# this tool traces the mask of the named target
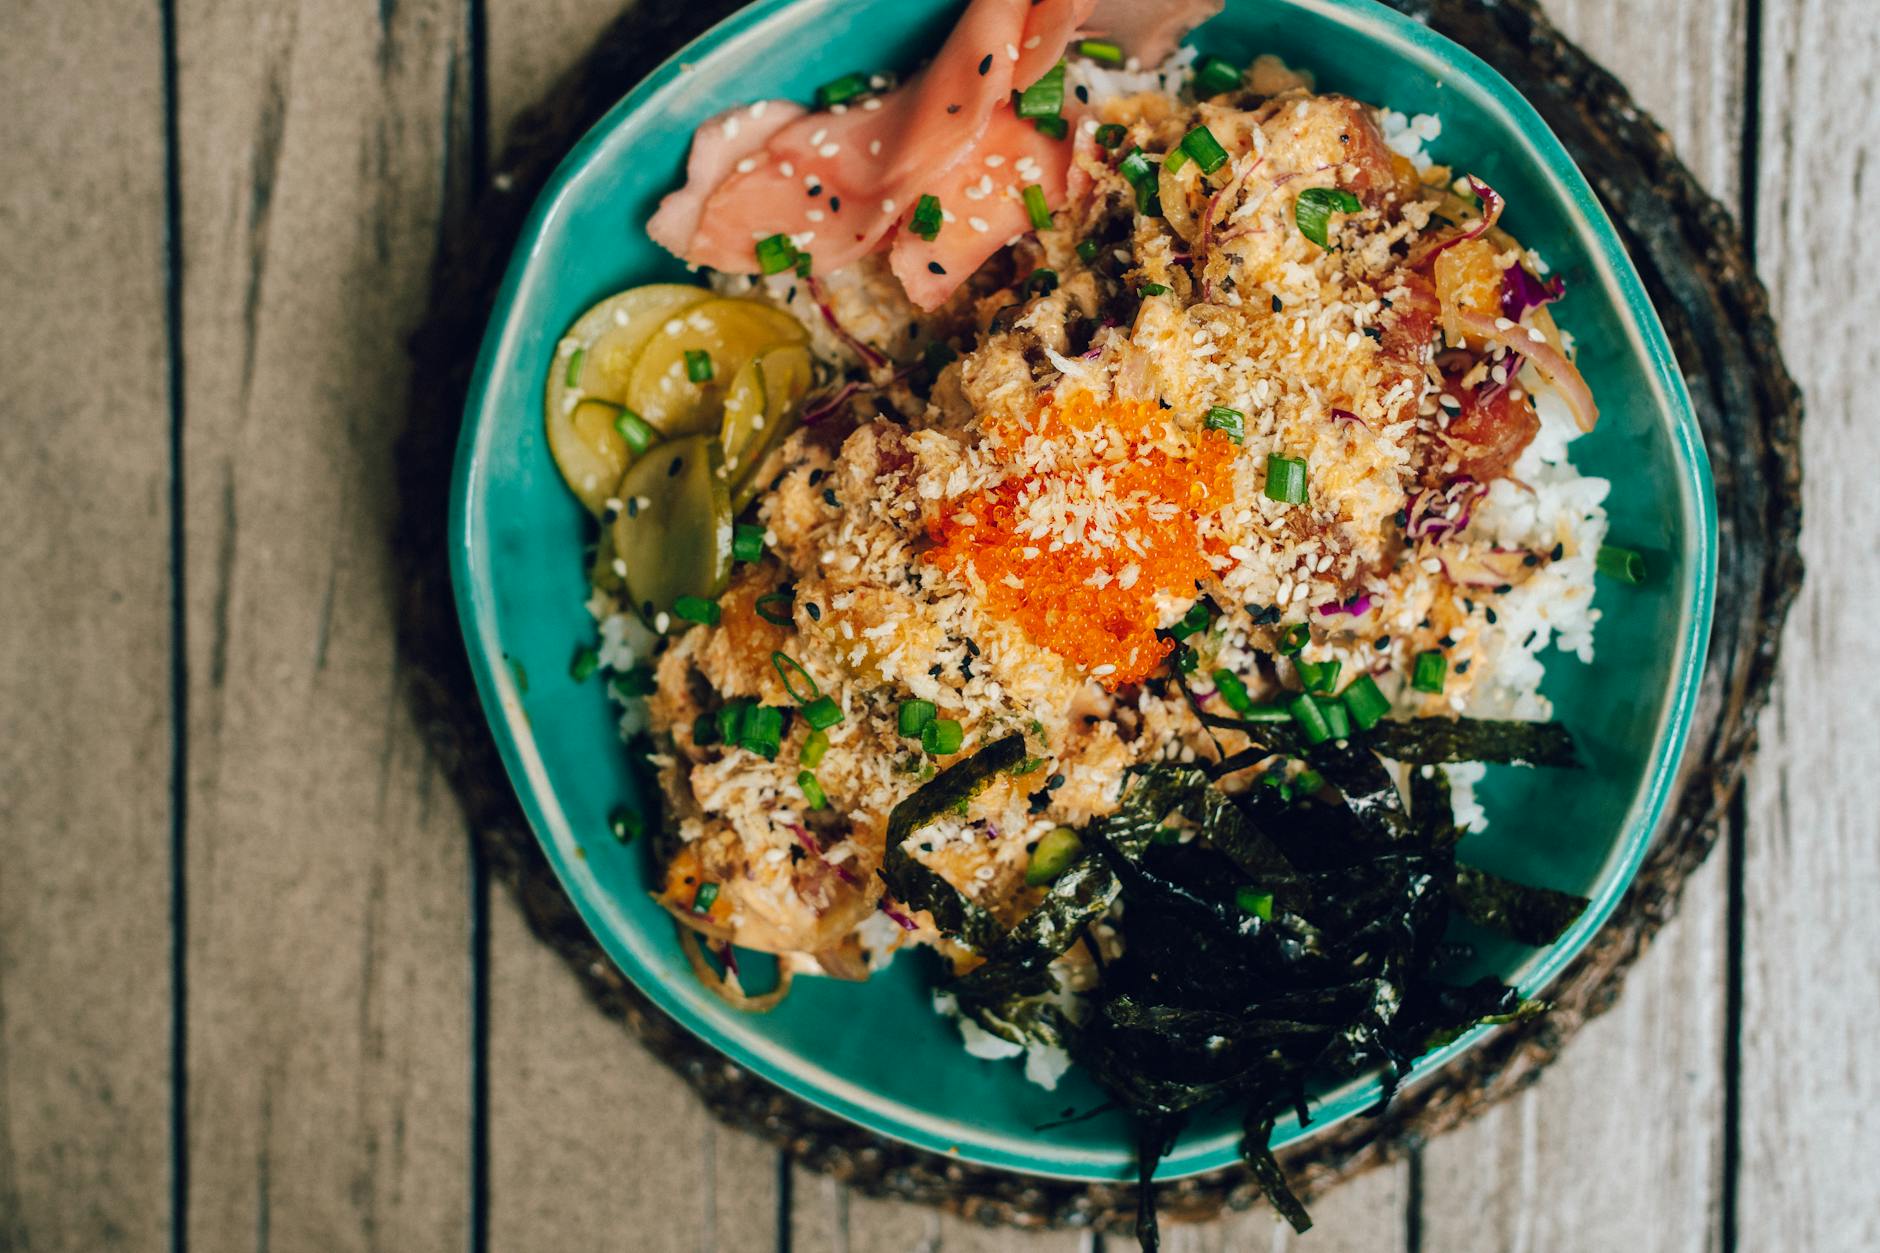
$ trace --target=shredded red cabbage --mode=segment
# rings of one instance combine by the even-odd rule
[[[826,298],[821,285],[815,277],[808,277],[806,284],[824,320],[836,336],[855,352],[871,370],[880,368],[887,363],[887,358],[876,349],[851,334],[840,322]]]
[[[1330,415],[1334,421],[1346,421],[1355,422],[1369,430],[1368,424],[1362,417],[1349,410],[1341,408],[1333,408]]]
[[[860,880],[843,863],[829,861],[824,855],[824,848],[804,826],[791,822],[788,827],[807,850],[818,858],[819,862],[833,872],[845,883],[853,887],[861,887]]]
[[[855,382],[848,382],[834,392],[807,405],[801,419],[804,425],[812,424],[838,411],[855,395],[862,390],[862,385]]]
[[[1556,276],[1544,283],[1518,263],[1507,268],[1503,273],[1501,304],[1503,315],[1511,320],[1519,322],[1527,311],[1559,300],[1566,294],[1563,277]]]
[[[1459,476],[1441,490],[1429,489],[1413,493],[1406,508],[1405,534],[1412,539],[1440,539],[1460,532],[1468,526],[1474,505],[1487,491],[1488,487],[1467,476]]]
[[[1372,605],[1372,596],[1368,593],[1363,593],[1343,603],[1328,603],[1317,606],[1317,612],[1324,616],[1333,616],[1343,614],[1360,616],[1369,611]]]
[[[918,929],[917,924],[907,915],[887,904],[884,899],[878,903],[878,909],[887,916],[905,931],[914,931]]]
[[[1496,224],[1505,207],[1505,199],[1490,186],[1473,175],[1468,175],[1468,182],[1471,189],[1481,202],[1483,215],[1463,229],[1442,239],[1422,255],[1419,264],[1428,264],[1444,251],[1460,243],[1482,236]]]

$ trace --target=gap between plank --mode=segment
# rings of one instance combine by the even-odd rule
[[[186,867],[188,812],[188,672],[185,555],[183,264],[178,89],[178,38],[175,0],[164,0],[159,6],[161,68],[163,171],[164,305],[168,419],[170,592],[169,645],[170,649],[169,906],[170,951],[169,1098],[170,1216],[168,1238],[171,1253],[185,1253],[188,1237],[187,1007],[187,928]]]

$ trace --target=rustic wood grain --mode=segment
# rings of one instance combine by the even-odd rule
[[[497,1253],[537,1250],[617,1250],[621,1253],[736,1253],[773,1248],[777,1231],[776,1153],[758,1140],[718,1125],[683,1084],[595,1009],[558,955],[535,939],[506,891],[492,901],[489,1072],[489,1248]]]
[[[464,1247],[467,1223],[469,907],[462,821],[408,720],[391,618],[392,447],[412,387],[403,340],[422,308],[429,263],[453,174],[450,104],[463,63],[463,5],[447,0],[304,6],[280,0],[182,0],[177,9],[183,239],[189,674],[188,989],[188,1238],[191,1249],[452,1250]]]
[[[0,1249],[78,1251],[161,1248],[167,1238],[169,1215],[170,840],[170,495],[162,43],[155,7],[17,0],[0,6],[0,424],[0,762]]]
[[[1880,440],[1870,382],[1880,371],[1872,327],[1880,320],[1880,244],[1872,226],[1880,210],[1874,167],[1880,159],[1880,27],[1870,0],[1765,0],[1761,29],[1760,120],[1755,132],[1758,263],[1772,291],[1786,351],[1810,403],[1804,445],[1809,525],[1802,538],[1811,577],[1789,623],[1784,664],[1752,781],[1750,823],[1741,870],[1743,979],[1736,1231],[1742,1249],[1866,1250],[1880,1247],[1880,1076],[1875,988],[1880,988],[1880,787],[1873,713],[1880,705],[1880,670],[1871,659],[1880,595],[1875,579],[1880,502],[1871,482]]]
[[[1724,1190],[1723,1132],[1727,892],[1718,858],[1688,881],[1679,911],[1630,973],[1620,1006],[1581,1030],[1540,1084],[1426,1146],[1418,1220],[1427,1248],[1455,1253],[1622,1247],[1639,1250],[1704,1250],[1719,1247]],[[1707,0],[1558,0],[1547,9],[1562,30],[1627,83],[1642,106],[1670,131],[1686,164],[1720,197],[1731,202],[1738,192],[1745,39],[1742,3]]]

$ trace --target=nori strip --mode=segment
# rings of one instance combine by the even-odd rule
[[[927,909],[942,932],[982,953],[989,952],[1004,935],[1004,929],[992,915],[914,857],[905,844],[911,836],[957,806],[969,801],[1001,772],[1010,770],[1026,758],[1024,735],[1015,733],[989,744],[936,774],[896,806],[889,816],[883,870],[884,879],[900,901],[916,909]]]
[[[1383,720],[1359,737],[1374,751],[1393,760],[1416,764],[1479,762],[1572,768],[1580,764],[1571,736],[1560,723],[1432,717],[1405,721]]]
[[[1050,963],[1073,946],[1088,923],[1104,914],[1121,890],[1115,874],[1100,859],[1085,853],[1054,881],[1044,900],[985,951],[986,961],[953,986],[962,1004],[996,1004],[1016,996],[1034,996],[1051,990]]]
[[[1552,944],[1579,917],[1589,903],[1586,898],[1559,891],[1517,883],[1476,868],[1459,866],[1448,892],[1455,908],[1471,921],[1501,933],[1520,942],[1538,947]]]

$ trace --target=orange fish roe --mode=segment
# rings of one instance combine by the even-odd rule
[[[1188,597],[1211,572],[1198,522],[1230,501],[1236,445],[1221,433],[1207,429],[1178,456],[1165,450],[1166,414],[1155,401],[1099,401],[1080,391],[1060,403],[1048,396],[1028,432],[988,422],[1009,447],[1022,447],[1027,436],[1056,440],[1075,450],[1087,435],[1123,439],[1129,456],[1118,462],[1089,453],[1060,459],[1056,468],[1009,477],[999,485],[964,498],[932,527],[929,560],[949,571],[968,563],[984,586],[987,612],[1020,625],[1031,640],[1089,671],[1110,689],[1147,678],[1174,646],[1155,635],[1159,592]],[[1055,496],[1074,507],[1090,502],[1089,473],[1100,466],[1105,474],[1102,493],[1114,515],[1114,542],[1101,548],[1077,541],[1053,548],[1054,535],[1034,536],[1029,519],[1031,502]]]

